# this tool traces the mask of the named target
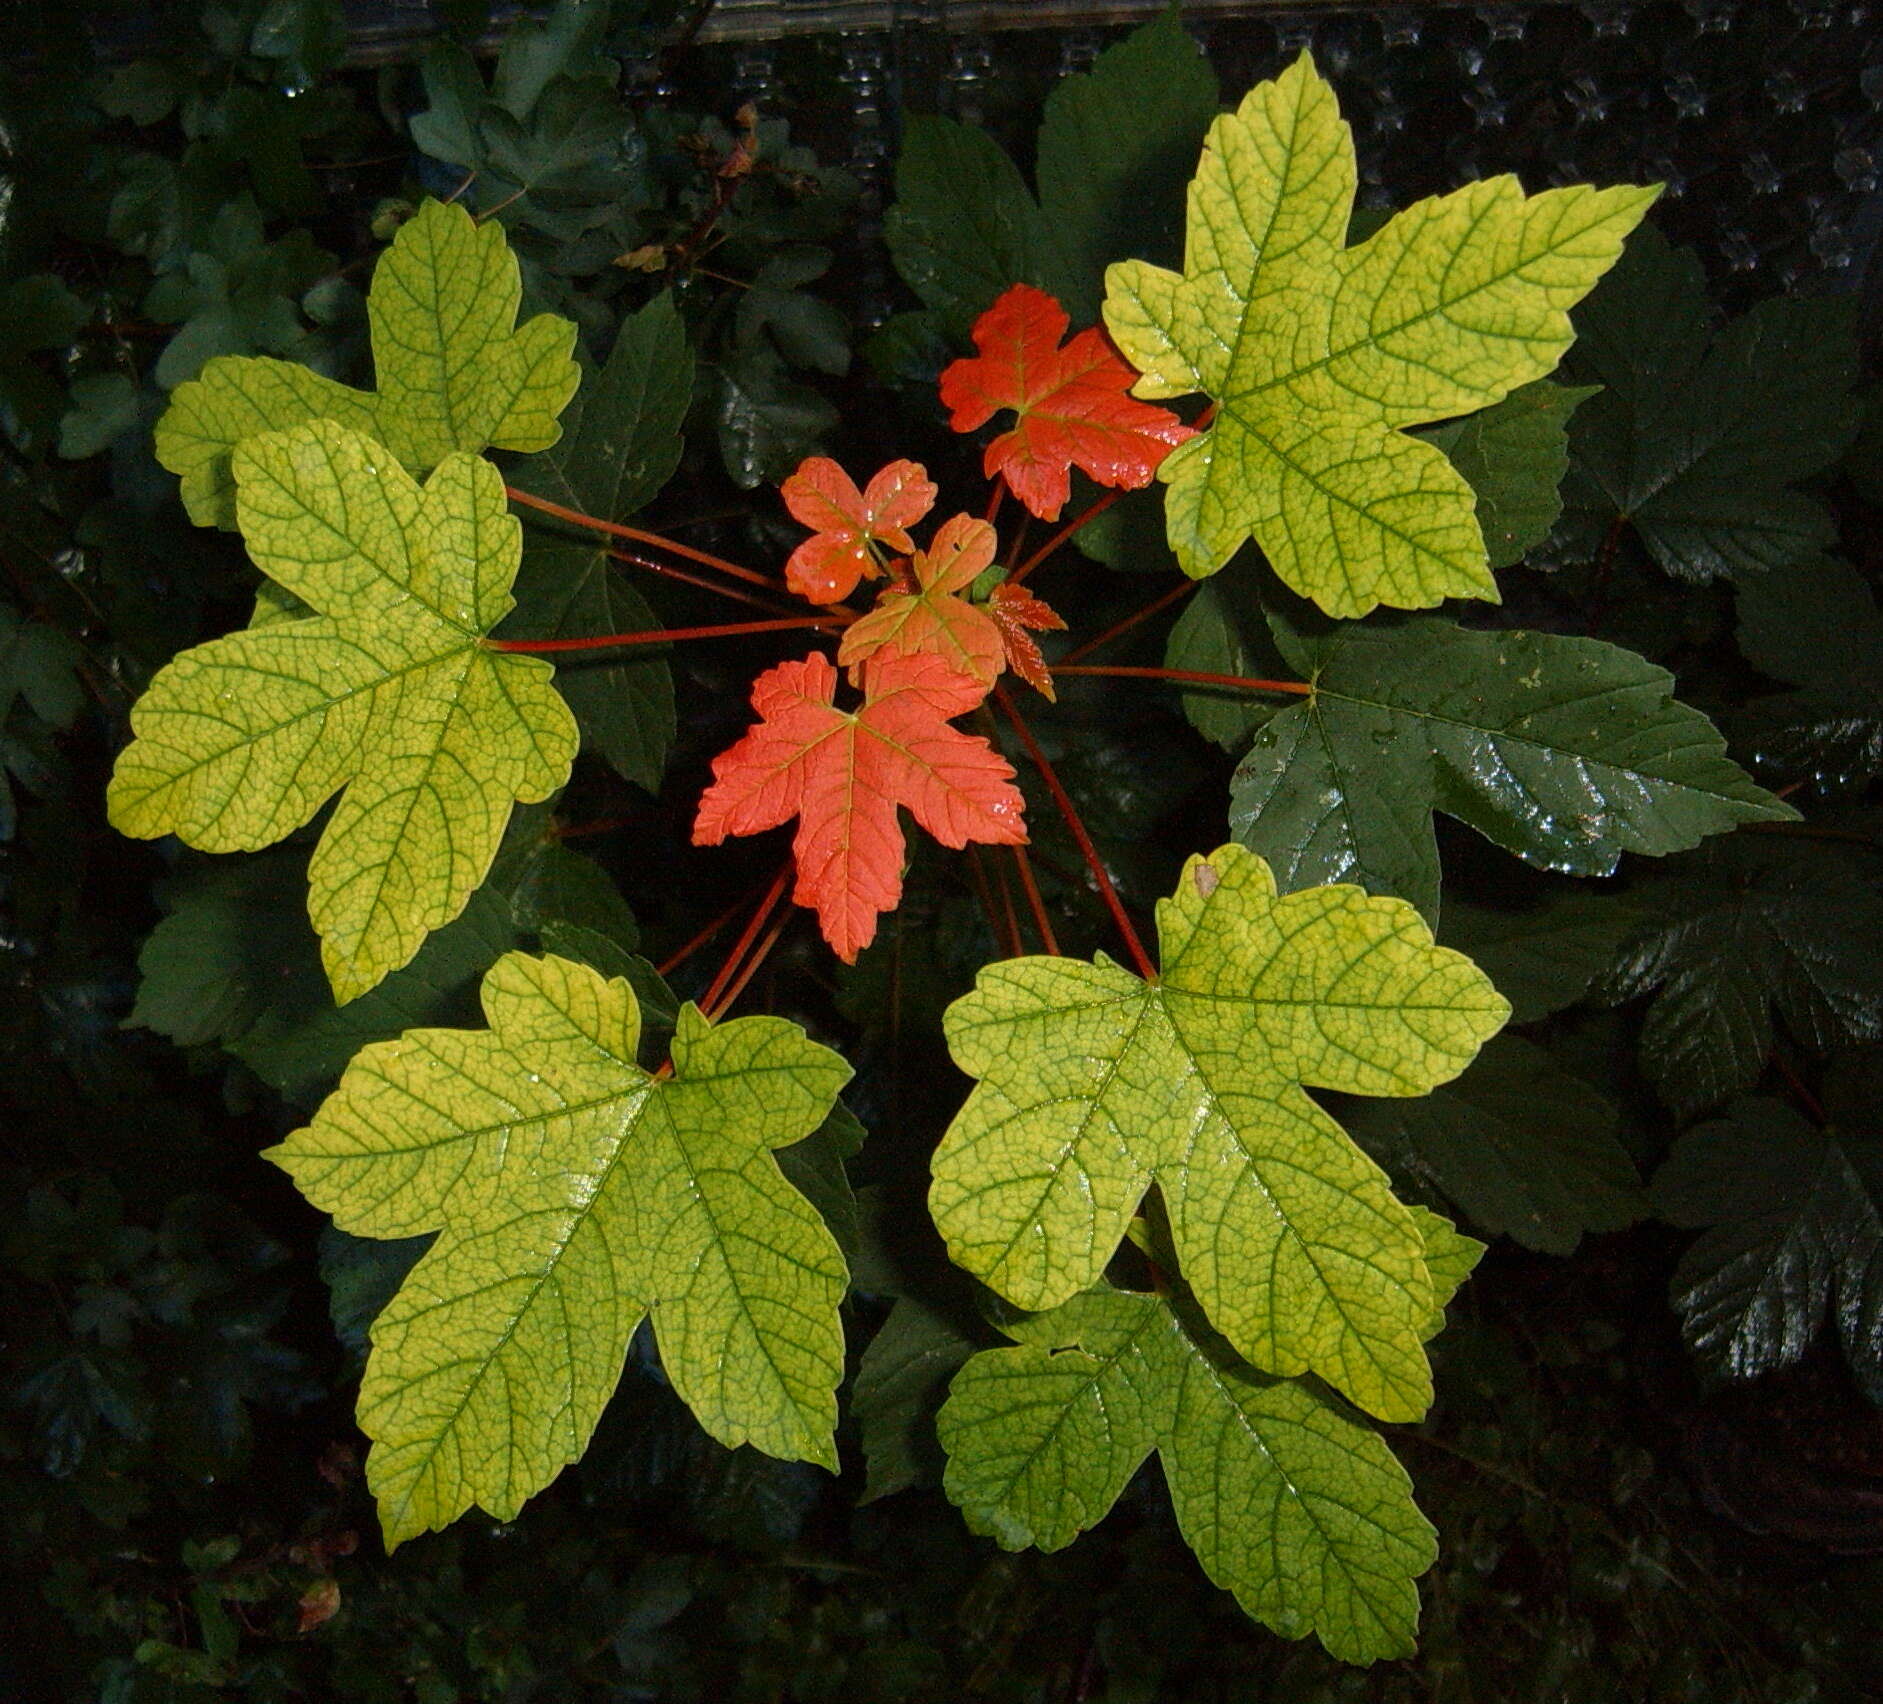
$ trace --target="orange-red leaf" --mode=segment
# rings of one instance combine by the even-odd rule
[[[907,556],[914,548],[906,529],[927,514],[938,492],[920,464],[898,459],[877,472],[862,492],[836,461],[826,457],[810,457],[781,485],[781,494],[791,515],[814,534],[796,548],[786,565],[789,588],[814,603],[835,603],[848,596],[862,576],[877,576],[882,571],[868,549],[872,541]]]
[[[1057,612],[1022,586],[1004,582],[993,589],[988,612],[1001,638],[1008,667],[1049,700],[1056,698],[1051,675],[1039,646],[1028,631],[1063,630],[1067,625]]]
[[[991,441],[983,458],[987,476],[1003,475],[1016,497],[1038,518],[1057,520],[1070,493],[1069,468],[1076,466],[1102,486],[1136,489],[1147,485],[1169,450],[1195,434],[1173,414],[1126,394],[1141,375],[1120,355],[1102,328],[1088,328],[1061,349],[1069,318],[1053,297],[1031,286],[1017,283],[1001,295],[972,328],[979,355],[954,361],[941,375],[940,393],[955,432],[975,431],[1003,408],[1017,412],[1015,427]]]
[[[796,902],[816,910],[825,939],[847,963],[874,938],[878,916],[900,902],[905,847],[896,809],[902,805],[941,843],[957,849],[969,843],[1024,843],[1023,797],[1012,784],[1013,769],[986,741],[951,727],[947,721],[979,704],[987,689],[928,654],[893,658],[870,670],[866,701],[855,713],[834,707],[837,668],[815,653],[760,674],[751,697],[761,721],[712,763],[715,779],[702,798],[692,837],[697,845],[717,844],[729,835],[755,834],[795,818]]]
[[[1004,666],[1001,632],[988,612],[958,596],[993,562],[997,545],[995,529],[987,522],[958,514],[940,526],[929,549],[915,551],[912,570],[915,590],[885,590],[876,608],[846,628],[837,660],[851,669],[870,659],[876,667],[894,657],[928,653],[941,657],[950,667],[990,688]]]

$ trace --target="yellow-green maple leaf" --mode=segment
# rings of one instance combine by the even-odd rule
[[[1419,1095],[1459,1074],[1508,1016],[1508,1005],[1464,956],[1438,946],[1412,906],[1341,885],[1278,896],[1267,864],[1233,844],[1188,862],[1173,898],[1159,903],[1162,974],[1146,983],[1107,959],[1020,958],[989,965],[945,1017],[955,1061],[979,1082],[936,1151],[930,1208],[955,1260],[1023,1309],[1053,1308],[1097,1281],[1152,1181],[1160,1185],[1183,1275],[1215,1328],[1258,1368],[1283,1375],[1314,1371],[1372,1413],[1391,1420],[1415,1419],[1431,1401],[1430,1373],[1423,1347],[1435,1297],[1421,1228],[1379,1169],[1305,1091],[1304,1085],[1367,1095]]]
[[[476,224],[462,206],[428,200],[400,230],[376,266],[367,303],[378,390],[370,393],[339,383],[301,364],[263,357],[225,356],[209,360],[199,377],[178,387],[155,431],[155,450],[161,464],[180,476],[183,501],[197,525],[235,526],[236,496],[230,458],[237,444],[255,433],[325,418],[379,439],[411,473],[423,475],[455,451],[547,449],[559,438],[558,416],[574,394],[581,375],[572,357],[576,327],[560,315],[540,314],[517,327],[522,292],[518,265],[500,223]]]
[[[1193,1332],[1165,1298],[1101,1288],[1007,1329],[1019,1343],[978,1353],[956,1374],[936,1425],[947,1459],[944,1487],[971,1527],[1010,1549],[1060,1549],[1101,1520],[1153,1450],[1160,1458],[1179,1528],[1213,1582],[1234,1594],[1246,1612],[1290,1639],[1315,1631],[1332,1654],[1351,1663],[1411,1654],[1418,1610],[1415,1581],[1436,1556],[1435,1534],[1414,1504],[1408,1477],[1377,1434],[1323,1393],[1302,1382],[1264,1377],[1237,1361],[1206,1329]]]
[[[482,639],[509,612],[522,541],[496,468],[476,455],[449,455],[422,488],[375,441],[327,420],[243,439],[234,456],[240,526],[254,559],[273,582],[316,613],[275,620],[186,650],[159,672],[132,712],[133,742],[120,754],[109,791],[109,819],[125,834],[149,838],[172,833],[204,851],[256,850],[306,824],[339,789],[345,789],[309,865],[309,910],[337,1000],[352,1000],[408,961],[429,932],[454,919],[488,872],[515,802],[542,801],[567,781],[578,730],[542,659],[495,652]]]
[[[374,1325],[358,1418],[374,1444],[366,1467],[389,1544],[448,1523],[475,1503],[505,1519],[581,1454],[619,1377],[633,1331],[649,1317],[668,1379],[715,1439],[836,1468],[833,1434],[844,1353],[838,1307],[848,1279],[843,1256],[818,1213],[786,1180],[772,1152],[813,1132],[851,1074],[843,1060],[782,1018],[748,1016],[714,1027],[690,1003],[680,1010],[666,1074],[639,1065],[640,1009],[630,985],[565,959],[508,953],[483,981],[486,1030],[417,1030],[361,1050],[312,1122],[268,1153],[351,1233],[393,1239],[436,1230],[439,1235]]]
[[[1208,576],[1253,536],[1283,580],[1336,617],[1360,617],[1380,603],[1419,609],[1455,595],[1497,599],[1470,486],[1439,450],[1402,429],[1473,412],[1550,371],[1573,339],[1568,313],[1619,255],[1623,240],[1658,194],[1658,188],[1573,186],[1526,197],[1512,176],[1493,177],[1412,205],[1362,244],[1345,246],[1358,179],[1353,143],[1333,94],[1306,55],[1213,124],[1189,196],[1185,267],[1182,275],[1136,260],[1109,267],[1104,321],[1122,351],[1144,376],[1133,392],[1149,399],[1207,392],[1217,405],[1211,427],[1162,462],[1169,540],[1187,574]]]

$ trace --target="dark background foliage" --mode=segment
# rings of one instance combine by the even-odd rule
[[[1807,820],[1581,885],[1533,872],[1441,819],[1451,933],[1514,995],[1521,1029],[1420,1123],[1377,1115],[1355,1125],[1402,1181],[1498,1237],[1437,1345],[1439,1407],[1394,1439],[1442,1536],[1419,1659],[1355,1674],[1253,1628],[1199,1577],[1154,1482],[1065,1554],[1008,1556],[969,1536],[940,1494],[928,1415],[976,1326],[919,1210],[926,1159],[954,1093],[936,1015],[998,945],[960,865],[920,854],[884,944],[843,975],[801,922],[767,965],[761,999],[840,1043],[859,1067],[853,1346],[893,1332],[851,1392],[843,1478],[712,1445],[638,1354],[587,1458],[508,1526],[475,1516],[386,1558],[379,1547],[350,1414],[367,1324],[415,1251],[339,1237],[256,1154],[299,1119],[367,1035],[464,1014],[475,974],[508,942],[583,938],[661,958],[768,875],[766,849],[683,856],[705,763],[743,724],[743,682],[782,651],[764,641],[637,663],[606,683],[554,834],[607,871],[629,907],[503,890],[433,944],[387,1005],[339,1019],[317,978],[293,848],[236,866],[114,835],[101,796],[132,697],[175,649],[245,620],[255,578],[231,539],[190,528],[149,443],[166,392],[218,352],[271,353],[363,377],[363,283],[380,244],[421,194],[459,195],[509,228],[532,306],[570,314],[601,361],[630,313],[670,285],[698,366],[682,464],[658,500],[659,523],[738,558],[776,560],[792,536],[768,487],[814,447],[862,469],[904,452],[966,478],[973,450],[941,434],[931,379],[952,334],[900,284],[880,235],[903,113],[939,105],[986,124],[1026,163],[1043,94],[1117,31],[741,38],[752,13],[641,0],[563,9],[494,59],[485,7],[453,0],[425,15],[304,0],[192,0],[12,18],[0,114],[0,1337],[0,1550],[8,1570],[0,1691],[17,1699],[678,1700],[1851,1700],[1883,1695],[1883,1121],[1883,861],[1875,792],[1883,735],[1879,419],[1841,401],[1878,225],[1875,9],[1822,3],[1413,8],[1200,22],[1230,95],[1310,39],[1356,118],[1370,201],[1391,206],[1485,170],[1676,183],[1656,222],[1705,266],[1604,288],[1623,354],[1572,353],[1568,377],[1621,391],[1650,361],[1682,288],[1698,329],[1792,291],[1690,407],[1711,421],[1751,399],[1771,429],[1731,443],[1721,478],[1843,558],[1816,576],[1743,581],[1737,596],[1609,476],[1655,446],[1625,409],[1578,416],[1563,521],[1531,568],[1507,574],[1505,623],[1615,639],[1661,662]],[[1174,695],[1080,682],[1038,724],[1133,904],[1148,905],[1185,851],[1220,840],[1229,758],[1193,730]],[[1050,814],[1038,811],[1039,862],[1069,951],[1105,944],[1104,920]],[[1084,634],[1141,605],[1157,584],[1087,564],[1054,594]],[[671,625],[717,617],[667,585],[613,595]],[[763,164],[730,192],[718,169],[743,139]],[[1118,660],[1159,660],[1152,623]],[[711,953],[675,973],[683,993],[710,974]]]

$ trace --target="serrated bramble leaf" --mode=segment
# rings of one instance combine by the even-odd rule
[[[1050,701],[1057,698],[1050,671],[1039,645],[1031,636],[1032,632],[1064,630],[1067,625],[1055,610],[1021,586],[1004,581],[992,588],[987,609],[1000,635],[1007,667]]]
[[[1687,1340],[1709,1365],[1734,1377],[1750,1378],[1799,1361],[1829,1315],[1837,1321],[1850,1366],[1872,1395],[1883,1391],[1883,1144],[1872,1129],[1816,1127],[1783,1102],[1759,1097],[1737,1102],[1725,1118],[1696,1126],[1678,1139],[1652,1183],[1654,1206],[1670,1222],[1704,1232],[1683,1255],[1670,1289]]]
[[[1070,319],[1055,299],[1030,285],[1016,283],[978,318],[972,332],[978,355],[953,362],[940,376],[940,397],[956,433],[974,432],[1003,410],[1013,410],[1016,423],[987,444],[982,465],[987,478],[1003,477],[1015,496],[1035,517],[1057,520],[1070,494],[1070,469],[1075,467],[1102,486],[1126,489],[1144,488],[1172,448],[1195,434],[1171,412],[1134,399],[1128,393],[1139,376],[1098,326],[1086,329],[1061,347]]]
[[[815,603],[835,603],[848,596],[862,577],[879,577],[884,571],[869,547],[878,543],[903,556],[912,554],[915,547],[906,529],[927,515],[938,492],[920,464],[898,459],[879,470],[861,492],[839,464],[826,456],[807,457],[779,489],[792,517],[814,534],[796,547],[786,565],[787,582],[794,592]]]
[[[1335,616],[1361,616],[1381,603],[1421,609],[1451,596],[1497,598],[1470,486],[1437,448],[1405,435],[1405,428],[1482,409],[1552,369],[1572,338],[1568,311],[1609,267],[1657,191],[1576,186],[1525,197],[1513,177],[1490,178],[1407,208],[1361,245],[1345,246],[1358,179],[1352,141],[1330,90],[1305,52],[1280,78],[1255,86],[1237,111],[1215,121],[1191,189],[1184,273],[1131,261],[1109,268],[1105,321],[1123,355],[1144,374],[1134,393],[1153,400],[1204,391],[1217,401],[1212,425],[1162,464],[1169,538],[1186,573],[1210,575],[1252,536],[1285,582]]]
[[[311,1123],[268,1152],[345,1231],[381,1239],[440,1233],[377,1322],[360,1401],[360,1424],[374,1443],[367,1470],[389,1544],[448,1523],[475,1503],[506,1520],[584,1449],[642,1318],[650,1318],[667,1377],[714,1438],[834,1468],[835,1388],[842,1374],[844,1260],[816,1212],[785,1180],[772,1151],[803,1138],[826,1117],[850,1069],[787,1021],[762,1016],[711,1026],[691,1005],[681,1008],[668,1074],[639,1063],[641,1012],[629,986],[562,959],[510,953],[485,978],[486,1030],[415,1030],[362,1051]]]
[[[1289,662],[1312,680],[1313,695],[1268,714],[1234,780],[1229,824],[1237,837],[1268,858],[1287,887],[1350,879],[1409,899],[1430,917],[1439,909],[1439,862],[1431,815],[1442,810],[1530,863],[1569,874],[1606,875],[1624,852],[1667,855],[1745,822],[1794,820],[1796,811],[1754,784],[1725,754],[1725,742],[1703,715],[1672,699],[1673,677],[1638,656],[1598,641],[1539,633],[1470,631],[1430,616],[1358,625],[1293,627],[1277,616],[1274,631]]]
[[[990,688],[1004,667],[1005,655],[1001,630],[988,612],[961,596],[993,562],[998,542],[994,527],[985,521],[958,514],[942,524],[928,548],[916,550],[909,570],[915,589],[883,591],[875,608],[845,629],[838,661],[853,671],[866,662],[923,654],[936,655],[954,671]]]
[[[1852,300],[1838,296],[1773,298],[1717,332],[1699,260],[1645,227],[1631,238],[1619,266],[1575,313],[1577,340],[1563,364],[1569,376],[1604,387],[1570,422],[1571,466],[1563,488],[1562,543],[1583,558],[1595,556],[1613,526],[1630,526],[1662,569],[1689,581],[1758,572],[1820,552],[1833,538],[1836,524],[1822,503],[1792,487],[1834,465],[1856,433],[1860,411],[1853,390],[1860,368]]]
[[[1843,1041],[1870,1042],[1883,1039],[1883,968],[1874,947],[1883,936],[1883,894],[1870,874],[1807,842],[1753,843],[1726,841],[1637,891],[1649,919],[1621,949],[1606,977],[1604,991],[1612,1001],[1653,995],[1641,1025],[1640,1058],[1643,1072],[1668,1104],[1685,1117],[1707,1109],[1755,1084],[1773,1047],[1775,1015],[1795,1039],[1822,1052]]]
[[[928,654],[898,657],[870,669],[863,706],[851,713],[834,707],[837,670],[816,654],[766,670],[754,685],[752,699],[761,721],[713,763],[715,780],[702,797],[693,832],[694,844],[717,845],[729,835],[753,834],[799,819],[793,849],[797,870],[794,900],[817,911],[824,938],[847,963],[874,938],[878,916],[900,902],[904,843],[896,812],[903,807],[944,846],[1025,843],[1024,799],[1012,784],[1013,768],[985,741],[948,725],[981,702],[987,689]]]
[[[1181,1531],[1213,1582],[1231,1592],[1247,1613],[1289,1639],[1315,1633],[1334,1656],[1357,1664],[1411,1653],[1418,1611],[1415,1581],[1436,1556],[1435,1535],[1413,1503],[1408,1478],[1377,1435],[1309,1385],[1263,1377],[1240,1363],[1208,1331],[1195,1331],[1164,1298],[1101,1288],[1013,1328],[1016,1346],[977,1353],[955,1377],[937,1424],[949,1460],[944,1485],[972,1527],[1009,1548],[1059,1549],[1104,1517],[1149,1453],[1158,1452]]]
[[[1401,1420],[1422,1415],[1432,1392],[1421,1337],[1434,1298],[1420,1233],[1380,1170],[1305,1091],[1307,1085],[1370,1095],[1417,1095],[1457,1074],[1504,1021],[1509,1007],[1465,958],[1436,946],[1410,906],[1341,886],[1278,897],[1267,866],[1233,844],[1187,864],[1174,898],[1159,903],[1162,972],[1148,984],[1107,960],[1020,958],[988,966],[946,1016],[950,1051],[978,1084],[936,1151],[929,1205],[956,1262],[1022,1308],[1052,1308],[1098,1280],[1152,1181],[1160,1185],[1182,1274],[1214,1327],[1259,1368],[1289,1376],[1311,1369],[1374,1414]]]
[[[253,557],[271,579],[317,612],[230,635],[187,650],[160,671],[133,711],[134,742],[120,754],[108,796],[112,823],[141,839],[171,833],[204,851],[258,850],[302,826],[344,788],[309,866],[309,911],[337,999],[353,999],[410,959],[428,933],[455,918],[488,872],[515,802],[542,801],[567,780],[577,730],[541,659],[494,652],[482,639],[509,611],[521,540],[495,467],[475,455],[448,456],[422,488],[374,441],[324,419],[243,440],[234,457],[241,527]]]
[[[452,453],[492,448],[538,452],[557,441],[559,414],[578,388],[573,322],[545,313],[516,326],[522,291],[518,266],[499,223],[476,224],[462,207],[429,201],[401,229],[375,269],[367,304],[378,389],[365,393],[294,363],[264,357],[226,356],[208,361],[199,377],[178,387],[154,434],[158,461],[181,478],[184,504],[197,525],[236,526],[237,504],[231,454],[245,438],[313,419],[329,420],[378,439],[410,473],[425,474]]]
[[[1346,1120],[1356,1139],[1398,1178],[1432,1187],[1484,1232],[1509,1235],[1526,1246],[1557,1254],[1570,1254],[1584,1233],[1620,1230],[1642,1216],[1643,1204],[1636,1167],[1617,1137],[1618,1111],[1597,1090],[1555,1064],[1546,1051],[1513,1035],[1496,1037],[1461,1078],[1421,1100],[1357,1102]]]

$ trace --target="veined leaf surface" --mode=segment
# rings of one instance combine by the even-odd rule
[[[1574,186],[1529,197],[1506,175],[1410,206],[1361,245],[1345,246],[1358,179],[1351,133],[1307,53],[1213,124],[1191,191],[1183,273],[1130,260],[1108,269],[1105,322],[1125,356],[1144,374],[1134,394],[1159,399],[1206,391],[1217,403],[1212,426],[1162,462],[1169,541],[1188,574],[1210,575],[1252,536],[1285,582],[1335,616],[1358,617],[1381,603],[1422,609],[1451,596],[1497,598],[1470,486],[1436,446],[1405,435],[1404,428],[1470,413],[1551,372],[1573,337],[1567,313],[1612,263],[1657,190]]]
[[[147,839],[170,833],[205,851],[258,850],[302,826],[344,788],[309,867],[309,911],[337,999],[353,999],[410,959],[428,933],[455,918],[488,872],[515,801],[542,801],[567,781],[578,732],[543,660],[492,651],[481,640],[509,612],[521,541],[496,468],[473,454],[448,456],[422,489],[375,441],[326,419],[246,438],[234,455],[241,527],[254,558],[273,581],[316,613],[244,630],[187,650],[160,671],[132,713],[135,740],[119,757],[108,796],[111,820],[122,832]]]
[[[1162,1297],[1100,1288],[1011,1328],[1016,1346],[978,1352],[955,1377],[937,1426],[948,1460],[944,1486],[971,1526],[1009,1548],[1060,1549],[1104,1517],[1150,1452],[1158,1452],[1181,1531],[1212,1580],[1234,1594],[1245,1611],[1287,1638],[1316,1633],[1332,1655],[1352,1663],[1411,1654],[1418,1611],[1416,1579],[1436,1557],[1435,1534],[1413,1503],[1409,1479],[1377,1434],[1311,1385],[1256,1374]]]
[[[262,357],[224,356],[209,361],[198,378],[178,387],[155,433],[157,460],[181,477],[183,502],[197,525],[237,525],[236,481],[230,456],[245,437],[315,419],[328,419],[380,440],[411,473],[424,474],[456,451],[543,450],[559,438],[558,416],[578,388],[573,321],[545,313],[516,326],[521,300],[520,269],[499,223],[476,224],[462,206],[429,201],[401,229],[375,269],[367,304],[378,389],[369,393],[331,380],[298,363]]]
[[[841,1252],[813,1207],[785,1180],[772,1151],[804,1138],[826,1118],[850,1072],[842,1060],[781,1018],[747,1017],[714,1027],[690,1004],[680,1009],[668,1075],[640,1065],[641,1008],[630,986],[559,957],[507,954],[483,983],[487,1030],[418,1030],[362,1050],[313,1121],[269,1153],[345,1231],[381,1239],[440,1233],[377,1323],[360,1401],[360,1424],[374,1442],[367,1469],[389,1544],[448,1523],[475,1503],[506,1519],[581,1453],[618,1378],[634,1329],[650,1317],[668,1378],[715,1439],[834,1468],[835,1389],[844,1365],[838,1306],[848,1277]]]
[[[930,1205],[955,1260],[1021,1308],[1051,1309],[1098,1280],[1151,1182],[1160,1185],[1183,1274],[1213,1326],[1260,1369],[1289,1375],[1312,1370],[1381,1418],[1417,1418],[1432,1396],[1422,1333],[1434,1300],[1421,1232],[1378,1168],[1304,1090],[1307,1085],[1371,1095],[1418,1095],[1458,1074],[1507,1017],[1508,1006],[1467,959],[1437,946],[1410,906],[1342,886],[1278,897],[1267,865],[1233,844],[1188,862],[1173,898],[1159,903],[1162,974],[1148,984],[1106,959],[1019,958],[990,965],[946,1016],[955,1061],[979,1083],[936,1151]]]

